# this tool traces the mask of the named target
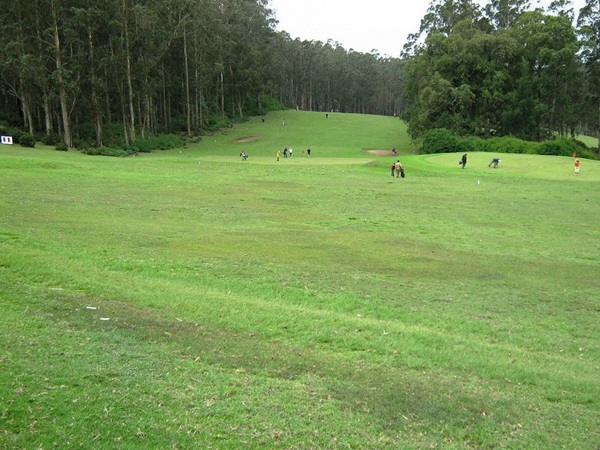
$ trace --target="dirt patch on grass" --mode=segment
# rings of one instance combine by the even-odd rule
[[[250,136],[252,137],[247,137],[236,140],[235,143],[242,143],[253,142],[258,140],[258,137],[254,136]]]
[[[390,156],[392,155],[392,151],[391,150],[371,149],[373,150],[368,150],[369,153],[379,156]]]

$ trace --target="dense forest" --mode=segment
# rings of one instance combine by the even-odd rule
[[[285,32],[276,32],[276,20],[267,0],[12,0],[0,9],[0,124],[18,127],[35,138],[69,147],[116,145],[128,146],[140,139],[161,134],[199,135],[238,119],[282,108],[404,116],[413,138],[420,139],[430,129],[444,128],[461,135],[491,136],[508,135],[539,141],[555,135],[600,133],[600,0],[589,0],[583,9],[575,13],[567,0],[555,1],[548,11],[531,9],[525,0],[492,0],[484,7],[470,0],[433,0],[417,34],[411,35],[403,56],[396,58],[347,50],[339,43],[293,39]]]
[[[284,32],[276,32],[274,18],[265,0],[12,0],[1,9],[0,119],[11,124],[19,123],[31,134],[60,137],[68,147],[92,139],[97,146],[114,144],[114,140],[128,144],[150,134],[183,132],[190,136],[201,134],[203,130],[225,125],[230,119],[260,114],[280,107],[394,115],[400,110],[401,85],[398,77],[400,62],[345,50],[340,44],[293,40]]]
[[[522,0],[491,0],[483,9],[469,0],[433,1],[421,24],[420,33],[412,36],[407,46],[406,85],[407,116],[411,135],[417,138],[433,128],[446,128],[460,135],[472,135],[484,137],[510,135],[529,140],[539,141],[558,135],[575,135],[581,132],[598,136],[600,129],[600,0],[588,0],[576,17],[569,1],[554,1],[548,11],[529,9],[529,2]]]

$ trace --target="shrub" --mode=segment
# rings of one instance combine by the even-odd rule
[[[28,134],[22,134],[19,138],[18,142],[21,146],[26,147],[34,148],[35,146],[36,141],[34,137],[32,135]]]
[[[503,153],[532,154],[563,156],[572,156],[575,152],[580,158],[597,159],[596,155],[583,142],[573,139],[561,138],[541,143],[523,140],[511,136],[495,137],[484,139],[476,136],[458,137],[446,128],[432,129],[426,134],[420,151],[427,154],[436,153],[448,153],[457,152],[461,153],[478,152]]]
[[[213,114],[206,117],[205,120],[204,128],[210,131],[217,131],[221,129],[229,127],[232,124],[228,117],[223,117],[219,114]]]
[[[263,114],[270,111],[278,111],[286,109],[284,105],[276,98],[263,94],[260,96],[261,109],[259,113]]]
[[[60,144],[61,140],[61,136],[55,133],[51,133],[47,135],[44,135],[44,137],[42,137],[41,142],[46,145],[56,145]]]
[[[26,134],[25,133],[19,129],[15,128],[10,128],[10,126],[7,130],[7,134],[12,136],[13,140],[13,142],[18,143],[22,142],[21,141],[21,137]]]
[[[55,146],[55,150],[60,151],[68,151],[68,148],[66,144],[67,143],[61,142]]]
[[[109,147],[106,146],[102,147],[97,147],[87,148],[80,151],[85,154],[92,156],[101,156],[120,157],[124,157],[130,155],[127,151],[121,148],[115,147]]]
[[[130,152],[139,152],[148,153],[154,150],[166,150],[185,146],[185,141],[182,137],[175,135],[168,135],[162,134],[156,136],[136,139],[134,145],[136,149]]]
[[[463,138],[459,138],[457,142],[457,151],[461,153],[478,152],[488,152],[488,141],[476,136],[471,136]]]
[[[502,137],[497,137],[489,139],[489,151],[496,153],[508,153],[531,154],[536,154],[539,144],[534,142],[526,141],[509,136]]]
[[[92,142],[96,141],[96,125],[91,122],[86,122],[78,125],[73,131],[74,138],[78,140],[88,142]]]
[[[598,159],[597,155],[596,154],[593,149],[589,148],[585,143],[581,141],[576,139],[572,139],[573,144],[577,147],[577,152],[576,150],[577,155],[581,158],[592,159]]]
[[[577,139],[573,139],[572,142],[581,150],[587,150],[590,148],[582,141]]]
[[[422,146],[421,151],[426,154],[437,153],[443,153],[458,152],[458,139],[452,132],[446,129],[440,128],[438,129],[434,129],[428,132],[425,137]]]
[[[557,139],[555,140],[547,141],[540,144],[539,148],[538,153],[544,155],[567,156],[571,156],[576,153],[581,149],[571,140],[561,139]]]
[[[84,150],[91,146],[86,140],[78,138],[74,138],[76,139],[73,139],[73,144],[74,148],[81,150]]]
[[[93,148],[90,148],[82,149],[81,152],[87,155],[93,156],[101,154],[100,153],[100,149],[103,147],[97,147]]]

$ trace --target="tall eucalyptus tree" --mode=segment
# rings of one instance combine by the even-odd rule
[[[598,149],[598,154],[600,157],[600,0],[587,0],[586,3],[579,13],[577,24],[582,46],[582,54],[585,66],[587,77],[587,83],[586,96],[591,111],[590,116],[596,118],[589,120],[588,124],[590,131],[594,131],[599,140]]]

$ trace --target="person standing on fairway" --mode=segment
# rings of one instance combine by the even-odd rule
[[[460,161],[459,160],[459,165],[461,165],[463,169],[464,169],[467,163],[467,153],[464,153],[462,157]]]
[[[403,172],[403,167],[399,160],[394,164],[395,172],[395,177],[398,178],[403,177],[404,171]]]
[[[277,151],[276,156],[277,161],[279,162],[280,158],[280,151]]]
[[[395,175],[395,164],[394,162],[391,166],[391,176],[394,177]]]
[[[578,175],[580,170],[580,163],[579,159],[576,159],[574,163],[575,176],[576,175]]]

